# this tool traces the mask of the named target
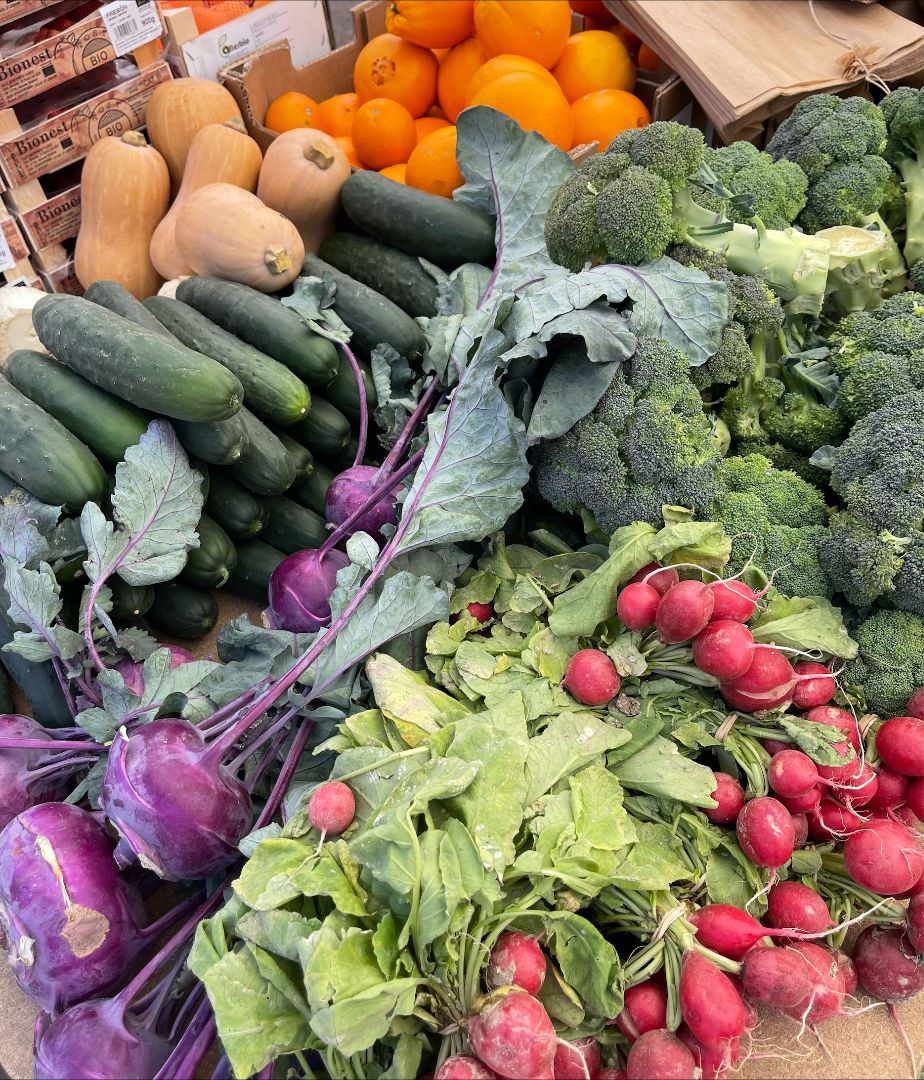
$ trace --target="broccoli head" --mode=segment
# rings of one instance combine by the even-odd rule
[[[832,517],[829,535],[820,546],[820,561],[835,590],[855,606],[866,607],[894,592],[896,576],[901,572],[909,542],[908,538],[897,537],[886,531],[877,531],[866,522],[850,512],[838,511]]]
[[[829,476],[828,472],[811,464],[805,456],[778,443],[768,442],[755,442],[745,440],[737,442],[736,451],[741,457],[756,453],[764,456],[779,470],[786,470],[794,472],[814,487],[823,490],[828,486]]]
[[[885,154],[901,177],[905,198],[905,232],[904,255],[909,267],[924,257],[924,93],[921,89],[901,87],[884,97],[881,108],[888,130],[888,143]]]
[[[924,366],[920,361],[924,353],[917,351],[909,357],[874,350],[860,356],[841,381],[836,404],[837,410],[847,423],[852,424],[882,407],[894,398],[924,387]]]
[[[870,311],[852,313],[841,320],[829,338],[829,360],[836,373],[843,379],[860,357],[874,351],[908,357],[912,352],[924,348],[924,293],[906,291],[885,300],[880,307]]]
[[[843,98],[828,94],[818,94],[807,97],[798,103],[791,114],[778,128],[767,147],[768,154],[775,160],[784,159],[798,164],[812,183],[819,181],[830,168],[837,164],[856,161],[868,155],[881,155],[886,147],[887,135],[886,122],[880,109],[873,103],[861,97]]]
[[[872,215],[877,214],[892,186],[892,169],[883,157],[867,155],[857,160],[834,164],[810,186],[805,207],[799,217],[799,225],[809,233],[839,225],[866,226]]]
[[[763,427],[771,442],[777,442],[794,452],[810,457],[819,447],[836,442],[843,434],[844,424],[840,415],[833,409],[821,402],[810,399],[798,391],[787,391],[763,417]]]
[[[845,677],[849,683],[863,687],[868,707],[884,716],[902,715],[913,691],[924,683],[924,618],[908,611],[880,610],[873,613],[851,632],[859,647],[858,656],[846,665]]]
[[[748,142],[743,141],[716,149],[706,148],[705,163],[715,175],[723,187],[734,195],[727,200],[712,192],[705,192],[699,197],[703,205],[724,212],[730,220],[745,224],[757,216],[766,228],[783,229],[793,224],[805,205],[808,182],[804,173],[797,164],[783,160],[777,161]]]

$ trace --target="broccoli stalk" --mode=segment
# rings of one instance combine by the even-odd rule
[[[831,245],[830,267],[827,283],[827,309],[840,316],[855,311],[863,311],[878,306],[882,296],[896,292],[896,282],[902,289],[906,283],[905,265],[897,245],[888,230],[880,231],[845,225],[839,225],[819,231],[815,236],[827,239]]]
[[[883,99],[881,108],[888,130],[889,141],[886,150],[886,156],[901,176],[904,188],[905,206],[905,234],[904,255],[909,267],[924,256],[924,91],[908,87],[900,87]]]

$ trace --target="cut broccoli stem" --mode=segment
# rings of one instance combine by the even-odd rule
[[[905,261],[909,267],[924,256],[924,161],[921,153],[916,156],[903,159],[896,164],[905,186],[906,232],[904,248]]]
[[[831,245],[831,258],[827,284],[827,311],[841,314],[866,310],[879,306],[883,297],[895,291],[894,282],[900,278],[902,289],[906,281],[904,262],[890,233],[850,226],[836,226],[817,232],[816,236],[827,239]]]

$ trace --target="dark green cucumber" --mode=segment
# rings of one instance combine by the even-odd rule
[[[279,301],[247,286],[215,278],[195,276],[184,279],[177,288],[177,299],[189,305],[238,338],[266,352],[311,386],[325,386],[336,374],[339,363],[339,354],[334,343],[312,332],[298,315]]]
[[[0,472],[0,498],[4,498],[14,490],[19,489],[19,485],[4,473]]]
[[[107,583],[112,593],[113,608],[111,613],[113,617],[123,620],[131,620],[144,615],[150,608],[154,600],[154,591],[152,586],[133,586],[125,582],[117,575],[113,575]]]
[[[246,488],[259,495],[279,495],[290,487],[295,478],[295,464],[280,439],[248,410],[242,409],[247,442],[243,453],[231,469],[233,477]]]
[[[427,193],[389,179],[375,171],[356,171],[349,177],[340,192],[343,208],[352,222],[377,239],[409,254],[422,257],[440,266],[452,268],[467,262],[493,265],[495,260],[495,225],[493,217],[467,204]]]
[[[12,680],[18,687],[29,704],[33,717],[46,727],[57,728],[70,726],[73,722],[66,698],[51,661],[38,663],[27,660],[17,653],[1,649],[12,640],[17,629],[27,629],[15,625],[4,611],[5,605],[0,605],[0,662]]]
[[[380,293],[338,270],[315,255],[307,253],[303,265],[303,274],[320,277],[335,284],[334,309],[352,331],[351,345],[354,351],[368,355],[380,343],[389,344],[406,358],[415,359],[423,353],[426,343],[422,330],[402,309]]]
[[[248,436],[242,409],[233,416],[224,420],[207,423],[196,423],[174,420],[173,425],[180,443],[191,456],[200,458],[210,464],[221,465],[229,465],[239,460],[248,444]]]
[[[359,395],[355,377],[351,364],[343,363],[334,381],[324,389],[324,398],[341,411],[357,426],[360,420]],[[367,407],[370,413],[377,406],[377,396],[371,370],[368,365],[360,360],[359,365],[366,394]]]
[[[314,465],[313,456],[308,449],[283,432],[278,432],[277,435],[292,460],[295,471],[295,482],[308,476],[313,470]]]
[[[327,466],[316,460],[313,472],[308,476],[295,483],[287,494],[293,500],[322,516],[326,515],[325,503],[327,490],[335,475]]]
[[[169,636],[184,639],[195,639],[207,634],[216,624],[219,613],[218,604],[212,592],[173,581],[156,586],[154,601],[146,616],[147,620],[160,631]]]
[[[215,359],[235,374],[241,380],[247,405],[256,415],[270,424],[284,426],[294,423],[306,415],[311,401],[310,393],[304,383],[283,364],[219,326],[193,307],[173,298],[154,296],[144,300],[144,307],[151,312],[186,346]]]
[[[4,669],[0,667],[0,712],[7,714],[15,712],[11,685],[8,677]]]
[[[358,451],[358,440],[355,433],[346,445],[340,450],[334,453],[328,454],[326,458],[326,464],[336,473],[348,468],[352,466],[356,460]]]
[[[228,586],[230,591],[260,603],[267,603],[269,582],[274,570],[286,557],[285,553],[259,540],[250,540],[237,546],[237,564],[229,579]]]
[[[208,464],[201,460],[190,456],[189,462],[190,467],[199,473],[202,478],[200,487],[205,501],[208,501],[211,481],[210,470]]]
[[[292,435],[307,446],[315,455],[328,456],[336,456],[349,443],[352,433],[349,421],[337,408],[315,394],[308,416],[292,429]]]
[[[222,587],[227,581],[236,561],[236,551],[231,539],[222,527],[207,515],[203,514],[198,522],[197,531],[199,538],[199,547],[190,551],[185,565],[179,576],[181,580],[191,585],[207,589],[216,589]]]
[[[146,430],[150,420],[144,413],[90,382],[82,376],[47,355],[33,350],[21,349],[9,354],[4,371],[5,375],[18,390],[57,419],[73,434],[82,440],[104,464],[113,465],[124,459],[126,448],[137,443]]]
[[[225,531],[234,541],[252,538],[259,533],[262,528],[266,514],[263,500],[246,489],[225,472],[216,470],[212,477],[211,488],[206,505],[207,512]]]
[[[0,378],[0,469],[25,490],[43,502],[78,512],[87,501],[99,501],[105,496],[108,486],[107,476],[98,460],[89,449],[57,420],[23,394],[4,378]]]
[[[423,267],[418,257],[396,249],[371,237],[342,232],[336,232],[323,241],[319,251],[320,257],[336,269],[383,295],[412,317],[431,317],[437,314],[438,281]]]
[[[274,498],[267,501],[268,516],[261,534],[262,540],[287,554],[320,546],[328,535],[325,519],[312,511],[287,498]]]
[[[173,335],[143,304],[120,284],[113,281],[102,280],[92,283],[84,294],[86,299],[105,308],[114,313],[128,319],[137,325],[173,340]]]
[[[98,386],[141,408],[169,417],[195,422],[211,422],[229,418],[239,410],[243,395],[243,386],[235,375],[216,361],[162,335],[146,329],[83,298],[64,294],[42,296],[32,310],[33,324],[43,345],[57,358]]]

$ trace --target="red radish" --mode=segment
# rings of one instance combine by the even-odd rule
[[[554,1080],[586,1080],[597,1077],[601,1063],[601,1056],[599,1044],[593,1037],[586,1037],[570,1042],[559,1042],[553,1064],[553,1072]]]
[[[908,701],[906,708],[906,715],[919,719],[924,720],[924,687],[918,687],[912,694]]]
[[[736,832],[739,844],[747,858],[756,865],[771,868],[777,868],[783,865],[792,857],[795,835],[790,813],[782,803],[770,797],[759,797],[745,804],[736,821]]]
[[[681,1013],[685,1022],[696,1038],[707,1046],[714,1048],[724,1047],[728,1040],[738,1037],[746,1030],[746,1012],[738,991],[726,975],[714,964],[698,952],[689,950],[683,956],[679,993]]]
[[[808,818],[805,813],[792,814],[794,830],[794,849],[801,849],[805,844],[808,838],[809,832]]]
[[[861,740],[857,721],[850,713],[843,709],[833,706],[826,705],[811,709],[804,714],[804,719],[813,722],[821,723],[839,730],[847,736],[856,751],[860,750]]]
[[[767,899],[768,907],[765,918],[770,925],[775,928],[796,930],[808,934],[822,933],[833,926],[829,910],[822,896],[813,889],[797,881],[786,881],[774,884],[769,891]]]
[[[671,1032],[665,1029],[646,1032],[632,1046],[628,1055],[626,1073],[628,1080],[692,1080],[695,1074],[696,1066],[693,1056],[687,1047]]]
[[[708,1047],[699,1041],[685,1024],[678,1029],[677,1035],[690,1051],[698,1068],[700,1069],[702,1080],[717,1080],[740,1059],[740,1043],[738,1037],[717,1048]]]
[[[905,802],[909,788],[909,779],[881,764],[876,770],[878,783],[872,797],[866,804],[870,810],[886,810],[895,808]]]
[[[661,568],[659,563],[650,563],[640,570],[629,580],[628,585],[643,582],[651,586],[662,596],[672,587],[680,581],[678,570],[671,568]]]
[[[627,1080],[627,1073],[622,1069],[614,1066],[611,1066],[600,1069],[591,1080]]]
[[[709,904],[692,913],[688,919],[697,929],[697,941],[705,948],[734,960],[741,960],[756,943],[768,935],[769,931],[742,908],[724,904]]]
[[[554,1026],[544,1008],[537,998],[518,988],[503,988],[489,994],[482,1002],[477,1012],[470,1017],[468,1030],[469,1040],[478,1059],[503,1078],[551,1078],[558,1041]]]
[[[500,936],[491,951],[488,961],[486,973],[486,984],[493,989],[514,985],[533,995],[538,993],[544,982],[546,971],[546,959],[536,939],[516,931],[507,931]]]
[[[822,797],[821,792],[819,788],[813,788],[801,796],[794,798],[787,798],[781,797],[780,801],[784,804],[791,814],[809,814],[820,804]]]
[[[836,680],[826,665],[811,661],[800,661],[793,666],[798,680],[793,692],[793,703],[796,708],[807,709],[826,705],[833,698],[836,691]]]
[[[832,750],[842,760],[843,764],[832,766],[818,765],[818,773],[823,779],[831,781],[837,785],[852,786],[859,777],[862,771],[863,764],[856,755],[849,741],[845,739],[839,742],[830,744]]]
[[[853,995],[856,990],[858,983],[858,978],[856,968],[852,959],[844,952],[840,950],[834,950],[834,956],[840,968],[844,981],[845,994],[849,996]]]
[[[355,798],[350,788],[344,783],[335,780],[323,784],[312,793],[309,800],[308,812],[309,824],[324,835],[341,835],[349,826],[355,817]]]
[[[473,602],[467,605],[467,610],[470,615],[482,623],[486,622],[494,616],[493,605],[489,603],[483,603]]]
[[[663,594],[656,616],[656,625],[661,641],[667,643],[678,643],[688,641],[697,635],[708,623],[713,611],[714,597],[708,586],[700,581],[691,579],[678,582]]]
[[[840,839],[863,827],[865,820],[848,808],[837,803],[830,799],[825,799],[819,805],[816,810],[809,814],[809,833],[813,840],[822,841],[833,839]]]
[[[649,584],[637,582],[628,585],[621,590],[617,597],[616,608],[618,617],[628,629],[636,631],[646,630],[655,624],[656,615],[661,598],[661,594]]]
[[[908,716],[887,719],[876,732],[876,747],[883,762],[889,767],[906,776],[924,776],[924,721],[915,717]]]
[[[900,821],[913,831],[917,829],[920,823],[910,806],[907,803],[890,811],[886,812],[888,816],[890,816]],[[877,812],[878,815],[883,812]]]
[[[854,960],[859,983],[871,996],[892,1004],[904,1001],[924,989],[924,959],[914,947],[906,934],[904,926],[882,926],[870,925],[860,934],[855,945]]]
[[[782,1009],[791,1017],[803,1023],[813,1026],[839,1014],[842,1010],[845,993],[844,976],[836,955],[829,950],[809,942],[799,941],[785,947],[799,956],[803,964],[810,983],[809,993],[797,1005]]]
[[[623,1009],[615,1022],[621,1032],[632,1042],[646,1032],[666,1027],[667,997],[665,989],[650,979],[625,990]]]
[[[775,755],[772,759],[767,773],[769,785],[775,793],[787,798],[796,798],[806,794],[817,786],[819,778],[818,770],[815,764],[807,755],[796,749],[786,749]]]
[[[742,963],[741,978],[746,995],[756,1001],[778,1009],[790,1007],[805,999],[812,988],[806,966],[799,955],[786,948],[769,948],[755,947],[746,954]]]
[[[728,619],[745,623],[752,617],[757,607],[757,594],[741,580],[715,581],[709,587],[714,597],[713,620]]]
[[[924,778],[919,777],[912,781],[908,786],[906,800],[908,806],[914,815],[919,819],[924,820]]]
[[[919,894],[913,897],[908,907],[906,932],[909,940],[918,954],[924,956],[924,894]]]
[[[713,620],[693,639],[692,648],[693,661],[700,670],[724,681],[736,679],[745,674],[752,663],[754,645],[752,633],[743,623],[731,620]]]
[[[782,751],[793,748],[792,743],[781,740],[771,739],[765,739],[762,743],[765,750],[770,754],[771,758]]]
[[[719,804],[714,808],[707,808],[703,811],[708,820],[714,824],[730,824],[735,820],[745,802],[745,796],[742,787],[733,777],[721,772],[714,772],[716,786],[711,797]]]
[[[873,892],[887,896],[908,891],[919,881],[924,873],[924,855],[913,832],[900,822],[883,819],[872,819],[848,836],[844,846],[844,855],[847,871],[854,881]]]
[[[578,701],[588,706],[603,706],[614,698],[620,689],[621,679],[612,660],[602,651],[594,649],[583,649],[574,654],[570,659],[561,685]]]
[[[796,681],[793,669],[785,655],[773,646],[760,644],[754,646],[752,664],[743,676],[722,684],[719,689],[722,696],[731,707],[746,712],[757,712],[777,707],[790,701]]]
[[[851,808],[856,808],[867,806],[876,795],[879,781],[875,770],[867,762],[862,762],[858,773],[851,779],[849,783],[840,787],[833,794]]]
[[[434,1075],[434,1080],[495,1080],[496,1074],[476,1058],[466,1055],[455,1055],[446,1059]]]

